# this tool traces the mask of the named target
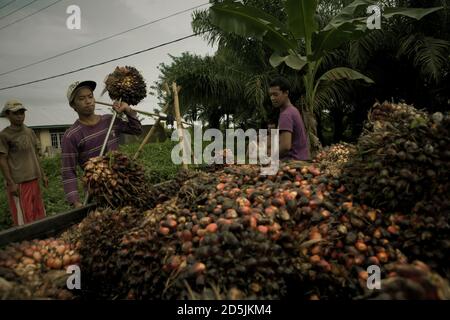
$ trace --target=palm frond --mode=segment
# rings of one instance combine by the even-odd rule
[[[338,102],[341,103],[345,101],[351,101],[351,97],[352,93],[355,89],[356,83],[352,81],[339,80],[337,81],[327,81],[320,84],[316,93],[314,104],[314,110],[317,111],[322,110],[329,109],[336,106]]]
[[[260,75],[252,75],[245,85],[244,96],[247,101],[249,105],[253,105],[255,109],[261,110],[263,108],[263,104],[266,96],[266,89],[263,85],[264,78]]]
[[[382,30],[373,30],[369,32],[359,39],[350,42],[348,48],[348,61],[350,65],[354,68],[364,68],[367,64],[373,53],[377,52],[383,49],[389,45],[389,39],[392,34],[385,31],[386,30],[380,29]]]
[[[218,28],[211,23],[209,16],[209,10],[208,9],[204,10],[195,10],[192,15],[192,19],[191,26],[194,32],[201,34],[201,36],[208,44],[212,46],[220,40],[222,33]]]
[[[398,57],[405,56],[412,60],[413,65],[418,69],[423,77],[429,81],[439,82],[443,76],[443,71],[449,62],[450,44],[448,41],[431,37],[427,37],[422,34],[413,34],[408,36],[402,41],[398,51]]]
[[[326,52],[326,53],[322,59],[320,66],[320,71],[319,69],[318,74],[321,74],[328,70],[333,68],[337,66],[344,66],[348,64],[347,60],[347,56],[345,50],[341,49],[337,49],[330,51]]]

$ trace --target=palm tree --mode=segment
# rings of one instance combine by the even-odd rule
[[[241,54],[227,46],[221,45],[213,57],[205,57],[184,53],[179,57],[172,57],[172,64],[161,64],[159,67],[161,74],[156,84],[153,88],[161,100],[161,106],[171,97],[166,97],[162,92],[161,84],[176,81],[182,88],[180,95],[181,113],[190,120],[202,120],[207,121],[210,127],[220,128],[220,120],[232,118],[235,126],[244,128],[255,127],[260,127],[270,119],[274,118],[266,92],[268,81],[278,72],[268,64],[268,60],[261,59],[261,65],[246,63]],[[287,70],[287,76],[292,80],[294,96],[298,96],[303,89],[301,83],[291,70]],[[259,41],[252,47],[258,54],[263,48]],[[235,40],[243,42],[239,37]]]
[[[323,29],[319,30],[319,23],[315,16],[318,6],[318,0],[286,0],[284,9],[287,16],[287,23],[282,23],[275,17],[257,8],[235,2],[226,1],[213,5],[210,10],[211,21],[221,29],[238,35],[257,39],[264,42],[274,51],[269,61],[274,67],[284,63],[291,68],[302,72],[305,89],[305,110],[304,114],[305,124],[310,134],[311,149],[313,154],[318,147],[317,128],[314,113],[317,106],[319,92],[323,90],[333,91],[328,83],[345,79],[350,80],[362,80],[368,83],[374,83],[370,78],[355,70],[347,67],[339,67],[328,70],[323,73],[318,73],[322,64],[330,52],[340,47],[349,41],[363,36],[367,30],[367,17],[363,9],[376,2],[368,0],[357,0],[346,6],[335,16],[328,23]],[[407,8],[385,8],[384,13],[384,18],[391,18],[398,15],[405,15],[419,20],[426,15],[440,8],[423,9]]]
[[[216,26],[212,24],[208,10],[200,10],[195,12],[193,16],[192,27],[194,32],[202,35],[209,44],[219,46],[215,57],[217,63],[224,64],[234,71],[242,75],[239,84],[241,89],[229,93],[238,97],[241,108],[237,108],[233,116],[233,121],[236,126],[245,128],[250,127],[259,127],[263,123],[267,122],[269,118],[273,118],[273,110],[268,99],[266,91],[271,78],[281,72],[293,82],[293,95],[296,96],[303,90],[303,85],[297,78],[294,72],[289,69],[285,70],[277,70],[272,67],[269,62],[271,51],[269,47],[260,41],[253,39],[248,39],[232,34],[224,32]],[[282,10],[281,2],[269,0],[249,0],[252,4],[257,4],[281,19],[283,19],[285,15]],[[220,1],[210,1],[217,4]],[[230,78],[230,81],[236,82],[236,80]],[[215,81],[211,79],[211,85]]]
[[[334,51],[332,62],[360,70],[365,70],[365,74],[376,82],[371,87],[360,87],[356,90],[347,90],[341,101],[346,101],[350,111],[349,117],[353,119],[350,123],[353,140],[359,135],[362,122],[366,116],[367,110],[375,100],[403,100],[434,112],[448,109],[449,104],[450,80],[450,4],[443,0],[414,0],[410,1],[394,0],[382,0],[381,4],[385,6],[408,7],[428,7],[441,6],[445,8],[412,24],[408,23],[407,19],[400,17],[384,22],[382,30],[374,30],[365,34],[359,39],[351,41]],[[322,0],[319,5],[319,10],[325,9],[325,14],[320,11],[320,15],[327,17],[322,21],[326,25],[333,15],[337,14],[346,3],[342,0]],[[342,117],[336,116],[332,120],[337,128],[343,125],[339,122]],[[340,107],[329,103],[327,109],[335,109]],[[340,139],[342,135],[336,134],[334,139]],[[333,115],[340,114],[339,110],[334,110]]]
[[[217,57],[202,57],[184,52],[180,57],[171,56],[173,61],[170,65],[162,63],[159,67],[161,74],[157,83],[154,87],[158,92],[159,97],[165,97],[161,104],[165,104],[170,97],[166,97],[161,92],[163,83],[171,83],[175,80],[182,88],[179,95],[182,115],[192,121],[201,120],[207,121],[210,126],[217,127],[223,115],[234,112],[230,108],[235,105],[236,97],[230,93],[242,91],[242,75],[227,65],[219,62]]]
[[[432,112],[448,110],[450,101],[450,3],[440,0],[427,0],[401,1],[395,0],[395,5],[407,7],[416,6],[430,7],[442,5],[444,9],[422,19],[414,24],[406,23],[408,21],[401,17],[390,20],[383,24],[383,30],[375,30],[365,35],[360,39],[349,43],[343,50],[350,66],[361,69],[376,82],[372,87],[357,91],[351,102],[354,107],[351,116],[354,120],[351,124],[352,137],[357,137],[362,128],[359,123],[365,118],[367,110],[376,99],[383,100],[405,101]]]

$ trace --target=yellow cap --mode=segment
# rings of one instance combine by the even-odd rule
[[[15,99],[11,99],[6,102],[2,111],[0,115],[1,117],[5,117],[6,115],[6,111],[17,112],[15,111],[23,110],[27,110],[19,100]]]

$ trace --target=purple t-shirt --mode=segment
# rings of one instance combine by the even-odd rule
[[[279,131],[288,131],[292,133],[292,145],[287,157],[279,160],[309,160],[310,158],[309,153],[308,140],[306,132],[302,118],[298,109],[291,104],[289,104],[285,109],[281,111],[278,124]]]
[[[63,185],[67,200],[72,204],[79,201],[79,197],[77,185],[77,176],[76,171],[77,163],[81,168],[85,162],[91,158],[99,155],[113,115],[102,115],[100,121],[96,124],[92,126],[83,125],[78,119],[65,133],[62,142],[62,169],[61,167],[62,175]],[[118,118],[115,121],[105,149],[105,153],[113,150],[117,150],[119,145],[119,138],[120,134],[124,133],[137,135],[142,133],[142,126],[135,114],[133,115],[127,115],[127,122]]]

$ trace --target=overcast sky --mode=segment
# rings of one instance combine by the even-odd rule
[[[8,71],[86,44],[111,35],[198,5],[207,4],[209,0],[64,0],[22,21],[0,30],[0,73]],[[202,55],[212,55],[216,49],[210,47],[201,37],[194,37],[147,52],[69,75],[17,88],[0,91],[1,108],[7,99],[18,98],[31,108],[63,108],[69,112],[73,112],[68,105],[66,95],[68,85],[74,81],[90,79],[96,81],[99,89],[94,92],[97,100],[110,102],[108,95],[100,97],[105,76],[113,71],[116,66],[130,65],[135,67],[142,72],[148,86],[156,80],[159,74],[157,67],[162,62],[171,62],[169,54],[177,56],[186,51]],[[190,11],[114,38],[31,67],[6,75],[0,76],[0,88],[63,73],[151,47],[192,34]],[[0,28],[6,25],[53,3],[56,0],[40,0],[7,17],[1,18],[33,0],[17,0],[0,10]],[[66,21],[69,16],[65,11],[69,5],[78,5],[81,10],[81,30],[69,30],[66,25]],[[138,105],[139,109],[150,111],[157,105],[156,97],[150,96]],[[12,0],[0,0],[1,8]],[[207,9],[206,5],[199,9]]]

